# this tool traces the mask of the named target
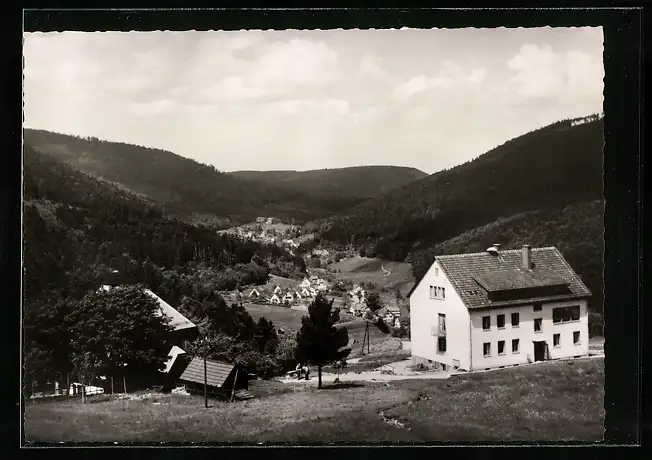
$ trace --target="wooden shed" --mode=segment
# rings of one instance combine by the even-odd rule
[[[206,360],[206,380],[208,393],[215,396],[229,396],[234,392],[240,392],[248,389],[248,374],[246,369],[235,364],[222,362],[211,360]],[[188,365],[183,372],[179,379],[186,387],[189,392],[194,393],[203,394],[205,378],[204,369],[204,359],[195,357]]]

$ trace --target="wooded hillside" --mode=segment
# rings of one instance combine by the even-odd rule
[[[579,125],[573,120],[564,120],[512,140],[467,163],[425,178],[382,197],[357,206],[347,213],[315,224],[323,240],[328,240],[335,244],[352,244],[359,248],[362,255],[399,260],[411,259],[417,280],[437,253],[471,252],[484,249],[492,243],[498,243],[507,248],[524,244],[557,246],[594,292],[593,306],[601,311],[603,227],[602,180],[603,120],[597,118]]]
[[[329,216],[341,212],[371,197],[376,197],[387,191],[411,182],[426,174],[410,168],[378,167],[347,168],[336,170],[269,173],[224,173],[211,166],[199,163],[167,151],[123,143],[103,141],[96,138],[84,138],[38,130],[25,129],[24,142],[36,151],[66,163],[75,169],[120,185],[162,207],[168,212],[186,220],[219,223],[226,228],[228,224],[249,222],[260,216],[272,216],[299,223]]]

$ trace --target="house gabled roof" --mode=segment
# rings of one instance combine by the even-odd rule
[[[170,318],[169,324],[173,327],[175,331],[193,328],[196,328],[196,325],[174,308],[162,299],[155,294],[149,289],[145,289],[144,293],[146,293],[155,299],[159,303],[160,311],[161,313]]]
[[[221,388],[229,376],[234,370],[236,366],[233,364],[210,360],[206,360],[206,379],[207,385],[212,387]],[[179,379],[182,381],[200,384],[204,384],[204,360],[200,358],[194,358],[186,368]]]
[[[179,347],[175,345],[173,346],[168,354],[168,359],[166,362],[165,367],[161,372],[165,373],[169,373],[176,361],[179,356],[187,353]]]
[[[513,305],[538,301],[554,301],[590,297],[591,293],[556,247],[531,248],[532,270],[522,269],[522,253],[521,249],[499,251],[496,256],[487,252],[436,256],[436,260],[467,308],[475,309]],[[496,301],[489,300],[488,292],[506,289],[516,290],[542,286],[563,285],[568,285],[568,292],[542,297]],[[408,294],[409,298],[423,279],[417,281]]]

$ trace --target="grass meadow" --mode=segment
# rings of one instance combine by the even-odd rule
[[[330,385],[321,390],[312,385],[294,385],[271,381],[251,381],[250,390],[258,397],[252,400],[234,403],[212,401],[208,409],[204,409],[202,397],[155,393],[149,399],[129,400],[108,396],[89,398],[86,404],[76,401],[26,403],[24,430],[26,442],[97,441],[184,442],[326,442],[351,441],[368,442],[395,441],[551,441],[564,440],[601,441],[603,433],[604,376],[602,359],[583,360],[545,363],[529,366],[455,376],[445,380],[404,380],[386,384],[371,382]]]

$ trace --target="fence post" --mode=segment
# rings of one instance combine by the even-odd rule
[[[126,380],[124,373],[123,376],[123,384],[124,394],[126,394],[127,393]]]

